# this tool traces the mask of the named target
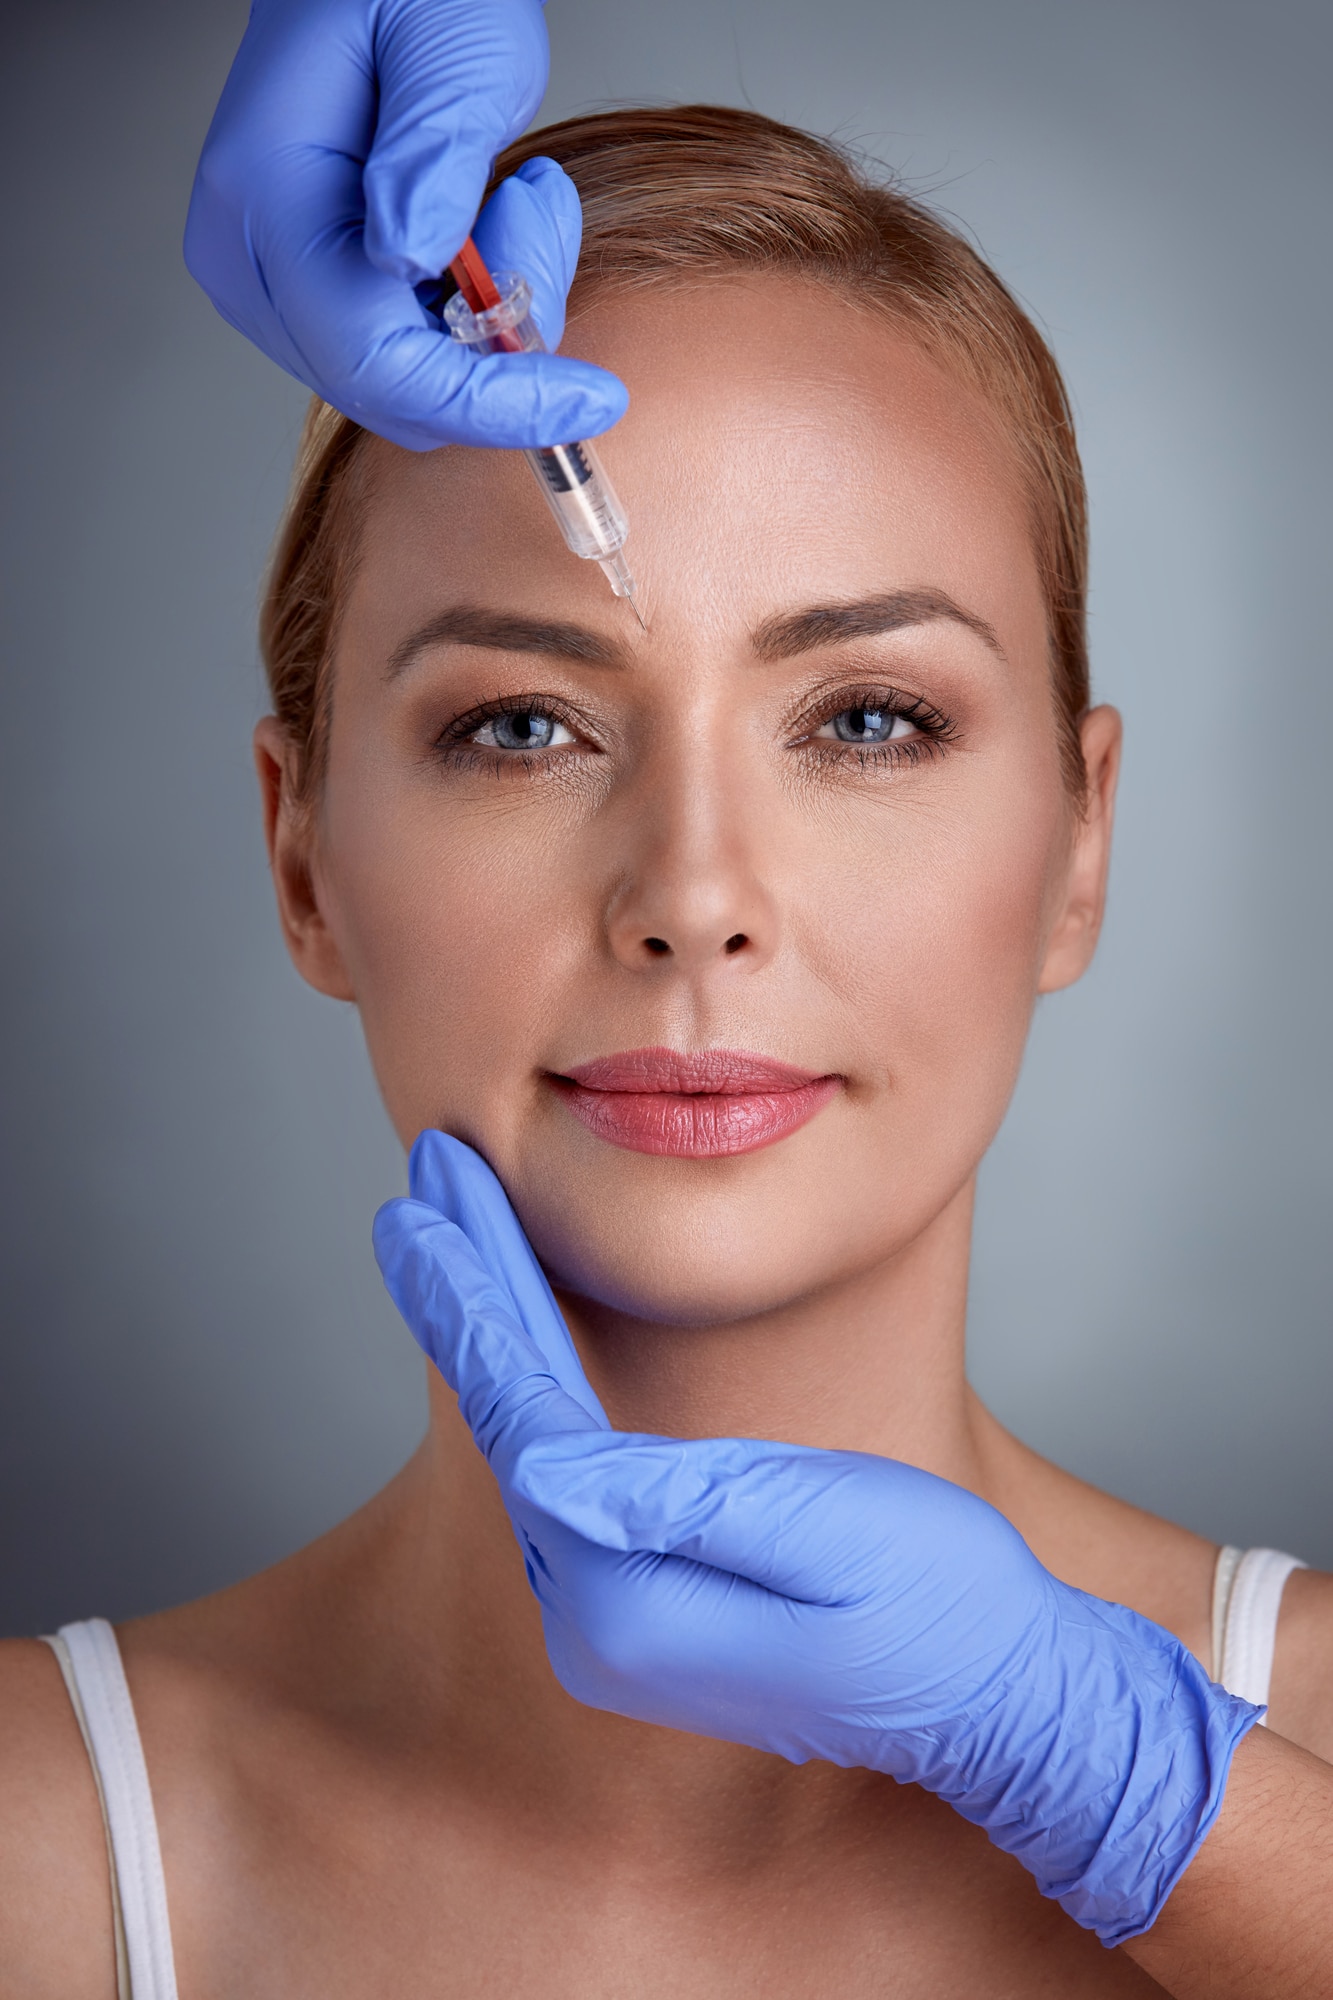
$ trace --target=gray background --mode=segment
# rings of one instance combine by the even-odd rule
[[[1330,1206],[1329,662],[1329,78],[1333,11],[1288,0],[551,0],[554,71],[545,116],[642,96],[735,101],[866,144],[961,218],[1049,329],[1076,396],[1094,504],[1096,680],[1127,714],[1129,752],[1111,919],[1094,975],[1043,1008],[1014,1111],[985,1174],[975,1284],[974,1375],[1003,1418],[1067,1465],[1219,1538],[1274,1543],[1333,1564]],[[20,1631],[97,1611],[120,1616],[216,1586],[292,1548],[360,1501],[401,1462],[423,1425],[421,1364],[379,1289],[367,1238],[371,1211],[402,1179],[352,1017],[301,988],[280,947],[267,884],[246,739],[261,698],[252,633],[257,583],[304,397],[215,317],[180,265],[178,241],[194,157],[244,19],[239,0],[49,0],[5,15],[4,459],[3,1040],[8,1097],[0,1447],[0,1628]]]

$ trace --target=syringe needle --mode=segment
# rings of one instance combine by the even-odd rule
[[[599,565],[605,573],[615,595],[629,603],[646,635],[648,628],[637,603],[637,587],[622,550],[618,548],[613,554],[599,558]]]

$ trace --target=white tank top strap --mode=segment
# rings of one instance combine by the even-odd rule
[[[1306,1567],[1298,1558],[1263,1547],[1244,1551],[1227,1545],[1220,1550],[1215,1571],[1212,1612],[1213,1678],[1230,1692],[1263,1707],[1268,1703],[1278,1619],[1285,1585],[1293,1570]]]
[[[178,2000],[164,1877],[156,1821],[139,1732],[115,1634],[107,1621],[96,1619],[65,1626],[46,1640],[58,1659],[89,1756],[101,1806],[108,1845],[116,1947],[118,2000]]]

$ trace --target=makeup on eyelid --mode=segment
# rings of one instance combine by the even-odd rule
[[[548,1078],[572,1114],[599,1138],[630,1151],[682,1158],[714,1158],[754,1152],[792,1134],[815,1116],[839,1092],[843,1079],[835,1074],[819,1074],[751,1052],[718,1049],[689,1053],[657,1046],[602,1057]]]

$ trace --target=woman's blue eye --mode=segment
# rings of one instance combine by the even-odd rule
[[[550,714],[534,709],[516,709],[493,717],[472,734],[473,743],[505,750],[522,751],[541,750],[574,742],[571,731]]]
[[[915,726],[904,715],[887,709],[870,706],[853,706],[834,715],[815,732],[816,737],[833,738],[846,742],[874,746],[915,734]]]

